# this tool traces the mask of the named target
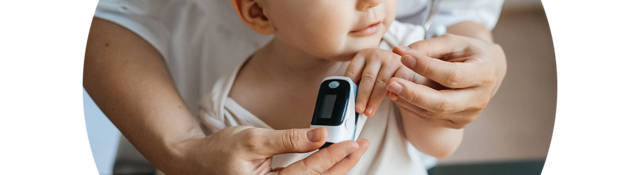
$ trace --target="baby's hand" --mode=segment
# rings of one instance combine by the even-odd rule
[[[344,76],[351,78],[357,84],[359,80],[356,102],[356,112],[363,113],[367,116],[373,116],[382,101],[387,94],[387,81],[392,77],[399,77],[411,81],[415,75],[413,71],[402,65],[400,60],[401,56],[390,51],[379,49],[366,49],[357,53],[348,66]]]

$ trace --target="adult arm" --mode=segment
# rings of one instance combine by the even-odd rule
[[[162,171],[169,174],[197,174],[238,173],[249,170],[253,173],[260,173],[260,166],[274,155],[289,152],[307,152],[319,148],[326,140],[326,130],[293,129],[280,131],[247,127],[231,127],[209,136],[205,135],[177,92],[163,58],[154,47],[134,33],[114,23],[94,17],[89,34],[85,58],[83,84],[85,88],[99,107],[129,141],[153,164]],[[325,151],[320,151],[304,161],[303,167],[298,163],[286,168],[281,172],[313,173],[326,171],[330,174],[344,174],[354,166],[368,146],[368,141],[360,140],[356,142],[346,142]],[[247,155],[240,158],[234,155]]]
[[[90,30],[85,57],[83,81],[83,85],[92,98],[105,114],[131,143],[151,162],[159,168],[177,165],[170,162],[183,162],[179,160],[184,155],[175,155],[182,152],[178,144],[190,139],[197,139],[205,136],[192,115],[174,87],[171,77],[161,55],[149,44],[137,35],[122,27],[99,18],[94,18]]]

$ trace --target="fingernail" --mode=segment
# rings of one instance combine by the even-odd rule
[[[357,142],[353,142],[356,144],[352,144],[354,145],[353,147],[349,147],[347,150],[348,153],[352,153],[358,150],[359,148],[359,144],[357,144]]]
[[[390,84],[387,88],[389,91],[397,95],[398,94],[400,94],[402,92],[403,88],[399,83],[395,82],[394,82]]]
[[[372,114],[373,111],[372,108],[367,108],[366,113],[371,114]]]
[[[363,111],[364,109],[364,105],[361,103],[357,103],[356,106],[356,110],[359,111]]]
[[[405,46],[397,46],[398,49],[404,52],[408,51],[409,49],[410,51],[410,48]]]
[[[414,68],[416,64],[416,60],[413,56],[409,55],[404,55],[401,59],[401,61],[403,64],[409,68]]]
[[[370,142],[367,140],[364,144],[363,142],[363,146],[362,150],[364,151],[368,150],[368,149],[370,146]],[[362,140],[360,139],[359,139],[356,141],[360,144],[362,142],[358,142]]]
[[[320,129],[321,128],[315,128],[317,129],[313,129],[309,130],[306,132],[307,140],[311,142],[318,142],[322,140],[322,136],[323,134]]]

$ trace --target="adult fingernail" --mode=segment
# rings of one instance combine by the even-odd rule
[[[347,151],[348,153],[352,153],[358,150],[359,148],[359,144],[356,142],[352,142],[354,143],[353,146],[348,148]]]
[[[318,128],[309,130],[306,132],[307,140],[311,142],[318,142],[322,140],[322,139],[323,134],[319,127]]]
[[[373,110],[372,108],[367,108],[366,113],[368,114],[372,114]]]
[[[399,83],[395,82],[394,82],[390,84],[387,88],[389,91],[395,94],[400,94],[402,92],[403,88]]]
[[[358,143],[363,145],[362,150],[365,151],[370,147],[370,142],[367,140],[366,139],[362,140],[362,138],[357,140]],[[363,141],[365,142],[360,142]]]
[[[405,55],[401,58],[401,62],[406,66],[409,68],[414,68],[416,65],[416,60],[413,56],[409,55]]]

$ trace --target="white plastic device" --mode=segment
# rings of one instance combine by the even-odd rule
[[[322,127],[328,129],[328,137],[327,142],[321,149],[335,143],[341,142],[347,140],[355,140],[358,136],[359,126],[362,126],[360,122],[365,122],[362,120],[358,122],[359,115],[355,110],[355,102],[357,91],[357,86],[350,78],[341,76],[331,76],[324,79],[321,85],[318,96],[313,117],[311,124],[311,128],[317,128]]]

